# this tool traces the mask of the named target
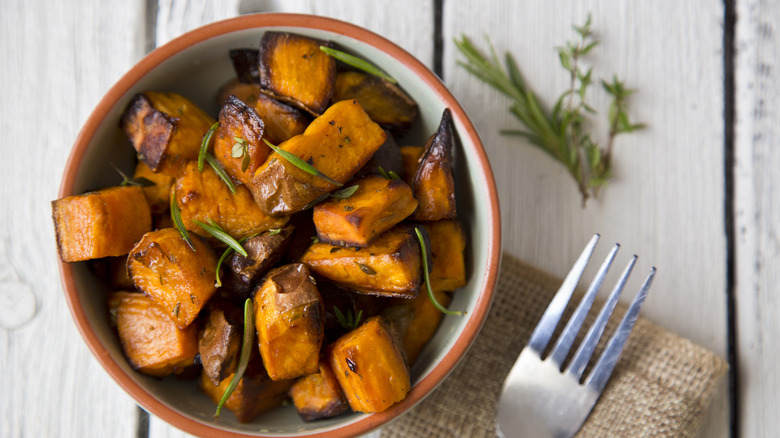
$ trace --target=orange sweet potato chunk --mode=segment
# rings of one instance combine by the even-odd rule
[[[73,262],[105,257],[128,254],[136,242],[147,232],[151,230],[151,213],[143,191],[138,187],[128,186],[126,187],[114,187],[84,194],[63,198],[52,202],[52,209],[58,248],[61,259],[66,262]]]
[[[254,297],[255,319],[259,349],[268,375],[274,380],[290,379],[313,373],[318,370],[318,360],[324,334],[323,325],[323,309],[322,300],[306,265],[298,263],[277,268],[268,273],[266,279],[256,292]]]
[[[164,93],[148,91],[135,96],[127,106],[120,122],[123,130],[138,153],[140,159],[147,164],[152,171],[176,177],[189,160],[197,159],[202,138],[214,122],[211,117],[186,98],[176,93]]]
[[[424,221],[434,221],[444,219],[451,219],[456,217],[455,190],[452,172],[453,150],[455,141],[452,124],[452,118],[449,109],[445,109],[437,132],[427,140],[424,153],[420,160],[418,168],[411,185],[414,191],[414,195],[420,204],[413,217],[417,220]]]
[[[231,95],[221,108],[219,115],[219,126],[215,133],[213,148],[214,154],[227,173],[236,180],[244,184],[248,183],[256,169],[265,161],[271,150],[262,140],[264,133],[264,122],[255,110],[236,97]],[[233,148],[238,143],[242,154],[233,154]],[[239,143],[239,139],[243,141],[244,146]]]
[[[294,137],[279,145],[280,148],[307,162],[330,178],[344,184],[366,163],[385,141],[387,134],[374,122],[368,116],[358,103],[351,101],[342,101],[331,106],[324,114],[313,121],[302,134]],[[276,153],[272,153],[265,162],[256,172],[249,187],[256,202],[269,215],[286,215],[303,210],[317,198],[339,187],[323,178],[304,172]]]
[[[191,324],[210,297],[216,292],[215,279],[215,271],[217,259],[208,243],[194,233],[189,233],[195,249],[191,249],[176,229],[168,228],[146,233],[132,250],[127,260],[127,268],[136,288],[150,296],[181,329],[185,328]]]
[[[153,183],[152,185],[142,187],[143,192],[146,199],[153,214],[160,214],[164,213],[168,210],[170,202],[170,189],[175,180],[172,176],[153,172],[143,161],[139,161],[136,166],[133,176],[134,179],[143,178]]]
[[[421,352],[424,347],[436,332],[444,314],[435,307],[430,300],[427,291],[423,291],[417,299],[411,300],[408,304],[411,308],[412,312],[412,316],[405,331],[402,336],[404,348],[410,365],[415,363]],[[444,292],[434,291],[434,295],[439,303],[446,308],[449,305],[452,299],[450,295]]]
[[[455,220],[443,220],[434,222],[428,222],[423,224],[429,236],[431,245],[432,270],[428,273],[433,291],[454,291],[466,284],[466,272],[464,256],[464,252],[466,245],[466,236],[460,224]]]
[[[321,359],[319,363],[319,371],[310,375],[299,378],[290,389],[289,394],[300,417],[305,421],[312,421],[337,415],[350,408],[338,381],[335,376],[327,360]]]
[[[410,186],[414,184],[414,179],[420,164],[419,162],[425,150],[422,146],[403,146],[399,148],[402,157],[403,169],[403,178]]]
[[[278,32],[265,32],[260,43],[260,54],[259,69],[261,85],[275,96],[310,112],[315,115],[321,114],[327,106],[333,93],[336,71],[336,60],[320,50],[320,46],[333,46],[330,42],[321,41],[300,35]]]
[[[183,329],[178,328],[168,315],[164,309],[143,293],[116,292],[109,296],[109,308],[116,325],[120,341],[126,356],[133,367],[142,373],[154,376],[162,376],[179,373],[192,364],[198,351],[197,342],[197,330],[194,325]]]
[[[328,350],[328,359],[352,409],[359,412],[371,413],[384,411],[395,403],[404,399],[409,391],[411,386],[409,371],[393,332],[392,324],[381,315],[369,319],[356,329],[343,336],[333,343]]]
[[[321,242],[311,245],[301,258],[302,262],[307,264],[313,272],[345,288],[366,294],[405,298],[416,298],[422,283],[422,266],[420,246],[413,227],[405,224],[401,224],[375,238],[368,246],[360,248],[346,248]]]
[[[403,130],[409,127],[417,116],[418,112],[417,104],[400,87],[374,75],[353,71],[347,71],[336,74],[333,101],[348,100],[355,99],[361,104],[372,119],[385,128],[393,130]]]
[[[365,246],[377,236],[385,232],[413,213],[418,204],[409,186],[399,179],[388,179],[381,176],[370,176],[353,182],[358,188],[352,195],[344,199],[332,198],[315,206],[313,214],[313,220],[317,230],[319,240],[339,246]]]

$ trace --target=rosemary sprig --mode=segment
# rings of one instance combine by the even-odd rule
[[[396,84],[397,82],[395,79],[385,73],[381,70],[364,60],[338,50],[324,46],[320,46],[320,50],[326,53],[332,57],[346,64],[383,79],[391,83]]]
[[[225,391],[217,407],[214,417],[216,420],[219,416],[222,408],[236,387],[246,370],[250,357],[251,350],[253,346],[252,342],[255,330],[254,327],[254,312],[252,299],[248,298],[245,302],[244,315],[244,327],[241,350],[238,367],[228,387]]]
[[[348,330],[353,330],[359,326],[363,311],[359,310],[356,315],[355,315],[351,309],[350,309],[345,316],[337,306],[333,306],[333,310],[336,317],[340,325],[344,328]]]
[[[313,166],[297,156],[274,145],[264,138],[263,140],[272,150],[292,164],[305,172],[323,179],[339,187],[343,186],[343,184],[337,181],[332,179],[317,169]]]
[[[236,191],[236,187],[229,176],[216,158],[211,153],[207,152],[204,155],[206,160],[212,168],[225,183],[233,195]]]
[[[206,224],[197,220],[193,220],[194,223],[199,226],[215,238],[221,241],[240,254],[245,257],[248,255],[246,251],[238,241],[237,241],[214,222],[210,221],[210,224]]]
[[[443,313],[450,315],[457,315],[461,316],[467,313],[464,311],[451,311],[442,306],[435,297],[430,283],[430,279],[428,267],[428,260],[425,242],[425,240],[418,226],[414,228],[419,242],[422,254],[422,261],[425,284],[429,298],[434,307]]]
[[[351,196],[359,189],[359,185],[354,185],[343,189],[332,192],[330,196],[337,199],[345,199]]]
[[[175,186],[172,186],[170,193],[170,212],[173,224],[190,248],[194,251],[196,250],[187,230],[184,225],[182,220],[180,211],[176,201],[176,197]]]
[[[215,132],[219,126],[219,122],[215,122],[209,129],[202,139],[198,157],[197,164],[198,171],[202,172],[203,171],[205,156],[208,150],[208,147]]]
[[[143,188],[144,187],[150,187],[156,184],[152,181],[143,177],[131,178],[126,174],[120,170],[117,166],[110,162],[110,164],[114,169],[123,179],[119,186],[134,186]]]
[[[612,98],[608,120],[610,125],[605,149],[600,147],[585,128],[587,123],[586,113],[596,114],[596,110],[586,103],[587,90],[592,83],[592,69],[583,70],[580,60],[599,44],[593,37],[590,16],[583,26],[573,26],[580,39],[576,42],[568,42],[565,47],[557,48],[560,64],[570,74],[570,86],[559,97],[551,111],[544,111],[537,95],[524,80],[513,56],[506,52],[504,67],[500,62],[490,41],[490,55],[486,56],[465,36],[455,40],[456,45],[466,60],[457,62],[475,77],[493,87],[511,99],[510,112],[520,121],[524,128],[520,130],[502,130],[501,134],[521,136],[564,165],[576,182],[584,207],[589,197],[595,197],[612,175],[611,156],[616,135],[640,129],[643,125],[630,122],[627,110],[627,99],[634,91],[624,87],[624,83],[615,77],[611,83],[602,80],[602,86]]]
[[[221,287],[222,285],[220,275],[221,266],[227,258],[235,252],[234,248],[229,246],[222,254],[218,260],[216,267],[216,276],[215,287]],[[249,239],[256,236],[258,232],[247,237],[238,240],[238,243],[242,245]],[[282,231],[280,229],[276,229],[277,234]],[[271,235],[274,235],[273,230],[275,229],[271,229]]]
[[[387,179],[400,179],[400,177],[393,171],[385,171],[384,167],[378,166],[378,170],[381,175],[382,176]]]

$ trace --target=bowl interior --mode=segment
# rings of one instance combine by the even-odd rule
[[[283,16],[278,23],[291,23],[280,26],[246,27],[184,44],[180,40],[170,43],[184,47],[150,68],[136,81],[113,95],[105,112],[91,115],[99,120],[93,135],[78,140],[88,142],[80,162],[68,163],[76,169],[66,173],[61,197],[117,184],[120,180],[108,162],[127,172],[132,172],[134,150],[119,128],[119,118],[125,106],[136,93],[148,90],[179,92],[214,116],[219,112],[215,97],[219,87],[234,76],[227,50],[234,48],[256,47],[265,30],[287,31],[333,41],[342,49],[369,60],[398,80],[400,86],[419,103],[420,117],[398,145],[421,145],[437,129],[443,109],[452,108],[459,143],[455,152],[455,169],[458,215],[468,235],[467,259],[468,284],[455,293],[451,308],[470,311],[465,317],[447,316],[435,335],[420,356],[412,371],[413,390],[407,403],[392,408],[384,417],[383,423],[416,403],[450,371],[476,334],[487,311],[495,282],[500,240],[496,241],[498,218],[494,183],[480,142],[462,110],[434,75],[407,54],[384,40],[381,48],[332,29],[307,27]],[[346,414],[330,419],[309,423],[302,422],[292,407],[280,408],[246,424],[238,423],[230,411],[224,409],[218,423],[212,419],[216,405],[198,389],[196,381],[182,381],[172,377],[161,379],[148,377],[134,371],[125,359],[117,338],[109,324],[106,306],[107,286],[96,280],[83,263],[62,266],[64,275],[72,275],[75,288],[66,287],[74,314],[81,314],[89,326],[79,325],[90,347],[113,376],[132,396],[153,413],[190,432],[197,433],[192,424],[204,424],[221,430],[253,435],[283,436],[325,432],[351,424],[353,431],[366,431],[377,424],[364,414]],[[452,351],[457,342],[461,342],[456,355]],[[144,392],[157,400],[151,404]],[[394,59],[400,51],[406,59]],[[392,56],[386,49],[393,46]]]

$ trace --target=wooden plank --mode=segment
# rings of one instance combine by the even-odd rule
[[[777,123],[780,112],[780,83],[777,77],[780,59],[780,40],[776,24],[780,18],[780,5],[773,2],[752,0],[737,2],[735,92],[736,96],[735,162],[736,256],[736,309],[739,386],[739,433],[745,437],[775,436],[780,428],[777,407],[780,403],[780,379],[776,372],[780,358],[780,345],[775,337],[780,331],[780,245],[777,231],[780,226],[780,204],[776,190],[780,185],[780,153],[777,149],[780,133]]]
[[[613,242],[623,243],[623,262],[634,252],[641,257],[629,288],[635,290],[652,263],[660,270],[643,313],[653,321],[726,357],[726,264],[724,224],[724,184],[722,2],[713,0],[693,3],[666,1],[648,3],[593,0],[572,3],[558,1],[484,2],[477,9],[467,0],[444,1],[444,79],[472,117],[485,143],[498,183],[502,212],[505,250],[557,275],[564,275],[592,233],[602,233],[601,257]],[[639,92],[630,99],[630,113],[649,128],[617,140],[614,162],[615,178],[598,199],[581,208],[579,192],[563,167],[523,140],[501,136],[498,129],[518,127],[517,122],[507,113],[508,101],[455,65],[459,56],[451,40],[465,33],[484,48],[483,35],[488,34],[499,53],[512,51],[530,85],[540,93],[548,109],[570,80],[559,64],[554,48],[576,38],[571,24],[582,24],[590,11],[597,38],[602,42],[588,59],[597,77],[611,78],[613,71]],[[724,384],[701,431],[701,436],[726,436],[729,426]],[[592,88],[593,106],[605,114],[609,100],[598,84]],[[595,122],[596,133],[607,132],[604,121]]]
[[[0,298],[0,384],[3,389],[0,398],[0,436],[95,436],[134,437],[139,412],[134,402],[119,388],[91,355],[72,321],[59,280],[50,202],[55,199],[66,160],[79,129],[104,93],[143,53],[143,1],[115,1],[83,0],[77,3],[12,0],[3,2],[3,12],[0,16],[0,76],[4,85],[0,91],[0,130],[3,134],[3,158],[0,162]]]
[[[432,65],[433,59],[433,1],[408,0],[389,2],[358,2],[343,0],[337,0],[325,2],[313,2],[298,0],[250,0],[221,2],[218,8],[208,1],[159,0],[158,5],[156,36],[158,45],[168,41],[184,32],[207,23],[242,13],[275,12],[305,13],[331,17],[346,21],[369,29],[391,40],[417,57],[427,65]],[[155,438],[168,438],[190,436],[169,426],[152,415],[150,421],[149,436]]]

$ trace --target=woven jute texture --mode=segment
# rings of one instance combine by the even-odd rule
[[[383,429],[381,437],[495,437],[494,418],[502,384],[536,324],[562,281],[505,254],[495,297],[488,317],[477,339],[465,357],[452,373],[434,392],[411,411]],[[610,381],[577,437],[682,437],[694,435],[718,384],[727,371],[727,364],[712,352],[640,318],[632,333]],[[613,316],[596,354],[601,350],[625,309],[619,307]],[[600,307],[598,302],[589,316],[588,325]],[[636,292],[627,290],[628,295]]]

